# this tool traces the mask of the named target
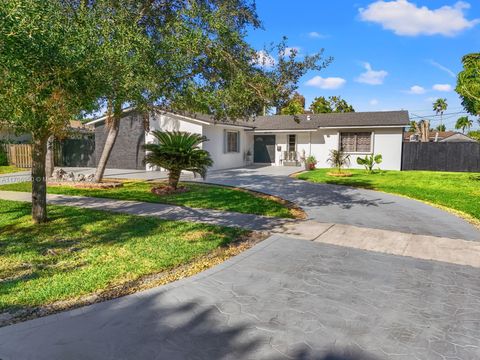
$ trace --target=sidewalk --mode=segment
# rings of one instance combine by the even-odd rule
[[[47,204],[69,206],[122,213],[140,216],[152,216],[167,220],[174,220],[203,223],[224,226],[237,227],[259,231],[267,231],[276,227],[280,227],[286,224],[296,222],[292,219],[280,218],[215,210],[207,209],[191,208],[180,206],[164,204],[108,199],[52,194],[47,194]],[[31,194],[23,192],[4,191],[0,191],[0,199],[7,200],[29,202],[31,201]]]
[[[342,224],[324,223],[312,220],[305,221],[292,219],[279,218],[207,209],[197,209],[174,205],[74,196],[47,194],[47,203],[54,205],[59,205],[122,213],[140,216],[152,216],[167,220],[172,220],[203,223],[222,226],[237,227],[257,231],[266,231],[286,237],[339,246],[348,248],[426,260],[431,260],[480,268],[480,242],[449,238],[414,234],[395,231],[368,228]],[[0,191],[0,199],[6,200],[31,202],[31,193]]]

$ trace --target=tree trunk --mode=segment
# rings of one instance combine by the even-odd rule
[[[108,160],[112,151],[114,145],[119,131],[120,119],[116,117],[114,117],[109,127],[108,132],[107,138],[100,158],[97,167],[94,181],[98,183],[102,181]]]
[[[175,190],[177,189],[179,180],[180,179],[181,171],[177,170],[170,170],[168,180],[169,186],[173,187]]]
[[[46,189],[45,165],[48,137],[42,137],[40,138],[34,138],[32,145],[32,169],[31,173],[32,177],[32,218],[35,223],[43,223],[47,221],[46,197],[47,187]]]
[[[46,162],[45,171],[47,180],[52,177],[54,169],[54,137],[50,136],[47,141]]]

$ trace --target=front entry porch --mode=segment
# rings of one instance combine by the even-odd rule
[[[254,144],[253,148],[254,152],[253,156],[255,164],[270,164],[280,166],[290,166],[297,167],[301,165],[301,155],[297,150],[297,135],[293,134],[288,135],[286,145],[283,141],[279,142],[278,135],[264,134],[266,135],[254,135],[253,140]]]

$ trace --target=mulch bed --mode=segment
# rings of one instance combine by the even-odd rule
[[[349,172],[328,172],[327,174],[328,176],[339,177],[351,177],[353,174]]]
[[[156,195],[161,196],[167,195],[184,193],[189,191],[188,187],[182,186],[178,186],[177,189],[169,185],[158,185],[160,186],[156,186],[151,189],[151,192]]]

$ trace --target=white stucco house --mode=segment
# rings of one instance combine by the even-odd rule
[[[409,121],[408,111],[366,112],[327,114],[317,114],[293,116],[286,115],[259,116],[246,121],[216,121],[208,115],[194,114],[182,114],[158,111],[149,115],[147,127],[143,119],[133,109],[126,111],[121,123],[120,130],[108,167],[119,168],[149,169],[143,163],[144,154],[143,144],[153,142],[154,138],[151,132],[155,130],[175,130],[201,134],[209,140],[202,147],[209,152],[214,161],[213,170],[241,167],[253,164],[266,164],[274,166],[285,166],[300,165],[302,157],[312,155],[318,160],[317,167],[329,167],[327,160],[331,149],[341,149],[351,155],[351,168],[357,168],[356,157],[371,154],[383,154],[382,170],[401,170],[403,132]],[[102,150],[106,134],[104,124],[105,116],[90,122],[96,129],[96,143],[97,159]]]

